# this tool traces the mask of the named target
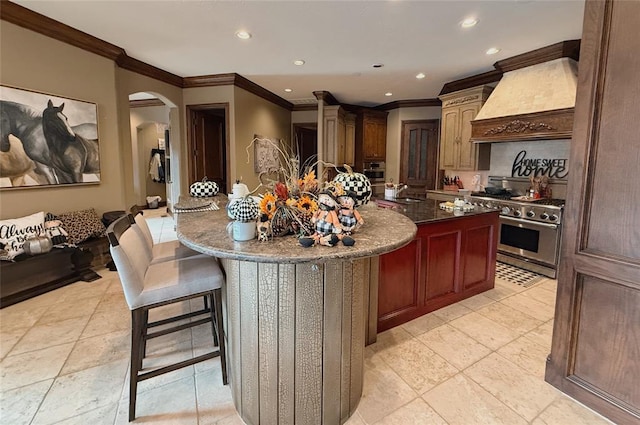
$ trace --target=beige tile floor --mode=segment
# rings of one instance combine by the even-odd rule
[[[527,289],[504,281],[497,281],[495,289],[430,314],[380,334],[376,343],[366,348],[365,375],[363,397],[348,425],[481,424],[524,424],[543,425],[610,424],[607,420],[543,382],[545,361],[550,349],[556,281],[547,279]],[[117,273],[102,269],[102,279],[89,283],[79,282],[0,310],[0,423],[9,425],[30,424],[127,424],[130,315],[125,303]],[[136,423],[163,424],[233,425],[243,423],[235,412],[229,388],[222,385],[218,358],[140,383]],[[212,343],[209,329],[202,326],[150,341],[149,352],[152,361],[166,351],[188,356],[198,353]],[[145,211],[156,242],[176,239],[173,221],[160,210]],[[178,309],[189,310],[189,305],[178,305]]]

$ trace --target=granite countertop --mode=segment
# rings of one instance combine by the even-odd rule
[[[185,245],[199,252],[221,258],[268,263],[297,263],[312,262],[319,263],[339,259],[345,260],[379,255],[392,251],[405,245],[414,239],[417,229],[413,221],[406,216],[391,210],[378,208],[373,203],[357,208],[365,222],[364,226],[351,236],[357,241],[353,247],[347,247],[340,243],[333,247],[321,246],[317,245],[307,248],[302,247],[295,236],[276,237],[267,242],[259,242],[255,239],[247,242],[235,242],[227,232],[226,227],[231,222],[226,213],[227,196],[219,195],[210,199],[219,206],[220,210],[175,213],[177,237]],[[182,196],[179,205],[200,204],[203,200]]]
[[[474,210],[470,212],[466,212],[462,215],[457,216],[452,212],[439,209],[439,205],[442,201],[430,199],[422,200],[420,202],[404,203],[401,201],[396,201],[381,199],[381,201],[397,205],[394,210],[404,215],[412,220],[415,224],[420,224],[437,221],[456,219],[474,215],[492,213],[497,213],[497,211],[483,208],[476,206]]]

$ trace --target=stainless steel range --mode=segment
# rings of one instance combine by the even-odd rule
[[[487,208],[500,211],[500,227],[497,260],[553,278],[557,277],[557,271],[559,259],[559,248],[561,236],[564,200],[560,199],[541,199],[530,201],[522,201],[514,200],[519,192],[505,190],[501,193],[491,195],[485,192],[479,193],[473,192],[468,198],[471,203]]]

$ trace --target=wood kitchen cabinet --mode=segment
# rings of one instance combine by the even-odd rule
[[[355,114],[346,112],[340,105],[333,105],[324,107],[324,161],[341,166],[345,164],[352,166],[355,164]]]
[[[386,157],[387,112],[374,110],[360,110],[356,116],[355,137],[356,155],[355,160],[358,167],[362,167],[363,162],[373,161],[376,162],[384,161]]]
[[[475,117],[493,89],[487,85],[446,94],[439,97],[442,102],[442,114],[439,165],[440,169],[455,170],[489,170],[490,154],[490,144],[476,144],[471,142],[471,122]]]
[[[499,215],[495,212],[436,221],[419,224],[417,234],[413,241],[404,247],[379,257],[378,317],[377,331],[381,332],[443,307],[488,290],[494,287]]]

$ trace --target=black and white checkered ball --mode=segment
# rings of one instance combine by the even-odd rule
[[[259,213],[259,207],[256,201],[251,197],[247,197],[236,201],[231,205],[232,213],[234,220],[244,222],[248,222],[257,220]]]
[[[190,195],[193,197],[212,197],[218,194],[219,188],[216,182],[210,181],[205,177],[202,181],[193,183],[190,187]]]
[[[341,184],[343,188],[346,192],[353,192],[356,200],[356,206],[364,205],[370,200],[372,193],[371,185],[369,179],[364,174],[358,173],[340,173],[335,177],[333,181]]]

